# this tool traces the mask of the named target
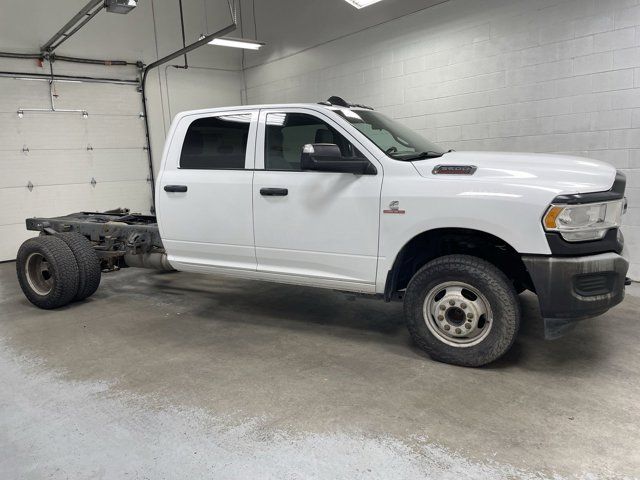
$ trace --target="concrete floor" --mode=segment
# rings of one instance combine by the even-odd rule
[[[640,329],[640,287],[633,285],[624,303],[602,317],[583,322],[573,334],[553,342],[542,341],[535,296],[523,294],[524,324],[516,345],[506,357],[486,369],[464,369],[431,361],[411,344],[401,316],[401,305],[363,299],[352,301],[335,292],[178,273],[165,274],[133,269],[104,276],[101,288],[91,299],[56,311],[39,310],[29,304],[18,289],[13,263],[0,264],[0,468],[1,478],[328,478],[435,478],[632,478],[640,473]]]

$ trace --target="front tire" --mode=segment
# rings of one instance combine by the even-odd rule
[[[70,303],[74,298],[78,290],[79,278],[78,267],[73,253],[64,241],[54,236],[43,236],[26,240],[21,246],[18,252],[16,262],[17,275],[22,290],[29,301],[40,308],[47,309],[54,309]]]
[[[429,262],[414,275],[407,288],[404,301],[404,312],[409,331],[416,344],[434,359],[446,363],[463,366],[478,367],[494,361],[506,353],[513,344],[519,328],[521,313],[516,291],[503,272],[487,261],[468,255],[448,255]]]

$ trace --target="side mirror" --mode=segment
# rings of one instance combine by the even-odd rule
[[[349,173],[357,174],[372,175],[378,174],[376,168],[367,159],[361,158],[347,158],[343,157],[338,146],[334,144],[306,144],[303,148],[301,155],[300,165],[302,170]]]

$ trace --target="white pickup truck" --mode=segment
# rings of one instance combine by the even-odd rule
[[[155,191],[156,216],[136,215],[123,210],[100,213],[77,213],[62,217],[26,219],[27,228],[42,232],[22,245],[16,258],[19,282],[28,300],[42,308],[55,308],[90,296],[99,286],[101,271],[130,266],[215,274],[324,288],[375,296],[387,301],[403,299],[407,326],[415,342],[435,360],[474,367],[494,361],[512,346],[522,317],[517,294],[527,289],[537,293],[547,337],[557,337],[578,320],[602,314],[623,300],[628,263],[619,226],[626,207],[624,175],[608,164],[584,158],[539,154],[447,151],[399,123],[366,107],[334,97],[319,104],[242,106],[183,112],[174,119],[165,145]]]

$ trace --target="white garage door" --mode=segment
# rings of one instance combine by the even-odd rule
[[[85,117],[80,113],[42,113],[25,111],[21,118],[16,112],[21,109],[50,107],[49,87],[48,82],[6,78],[0,78],[0,261],[14,259],[20,243],[35,234],[25,230],[24,221],[27,217],[61,215],[79,211],[99,211],[122,207],[130,208],[133,212],[148,213],[151,205],[147,154],[144,148],[145,143],[144,120],[140,117],[141,97],[134,85],[55,82],[56,109],[84,109],[89,114]]]

